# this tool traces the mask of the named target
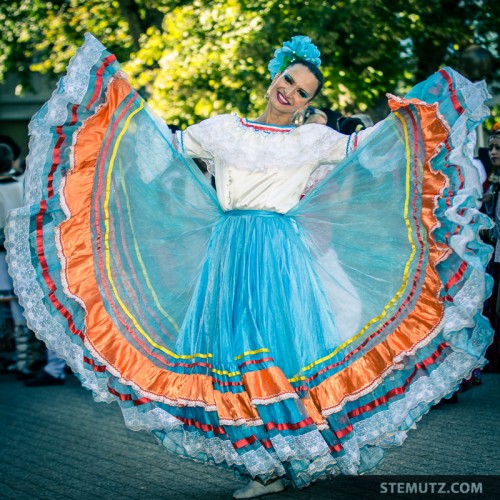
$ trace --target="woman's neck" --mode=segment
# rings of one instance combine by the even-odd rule
[[[291,119],[292,115],[287,114],[280,112],[278,112],[269,106],[267,106],[265,110],[256,120],[260,123],[272,125],[291,125]]]

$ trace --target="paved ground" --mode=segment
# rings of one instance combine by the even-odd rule
[[[149,434],[132,432],[124,427],[118,406],[93,403],[90,393],[80,387],[76,379],[71,375],[64,386],[41,388],[26,388],[12,376],[0,374],[0,498],[20,500],[27,499],[102,499],[111,500],[188,499],[221,500],[230,499],[233,491],[243,483],[228,471],[176,458],[158,446]],[[484,480],[500,492],[500,374],[485,374],[483,385],[460,394],[458,405],[446,405],[432,411],[419,423],[417,431],[412,431],[404,445],[392,451],[376,472],[376,477],[340,479],[319,482],[302,491],[288,491],[268,497],[274,500],[296,499],[421,498],[430,497],[416,494],[397,496],[386,494],[380,497],[382,482],[400,481],[393,475],[441,475],[471,475],[466,480]],[[484,492],[481,496],[447,495],[455,499],[474,498],[495,498]]]

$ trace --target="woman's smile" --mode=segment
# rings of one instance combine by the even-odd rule
[[[280,104],[286,105],[290,105],[290,103],[289,101],[282,92],[278,91],[277,92],[277,99]]]

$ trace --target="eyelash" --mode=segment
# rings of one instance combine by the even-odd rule
[[[285,80],[288,84],[292,84],[293,82],[292,78],[287,74],[285,74],[284,77]],[[304,91],[300,90],[298,92],[301,97],[305,99],[309,97],[308,96]]]

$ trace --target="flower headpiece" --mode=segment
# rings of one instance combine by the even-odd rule
[[[306,36],[295,36],[289,41],[284,43],[282,47],[276,50],[274,54],[275,57],[269,63],[268,68],[272,78],[292,63],[296,61],[303,60],[307,61],[313,64],[317,67],[321,66],[320,51],[312,42],[310,38]]]

